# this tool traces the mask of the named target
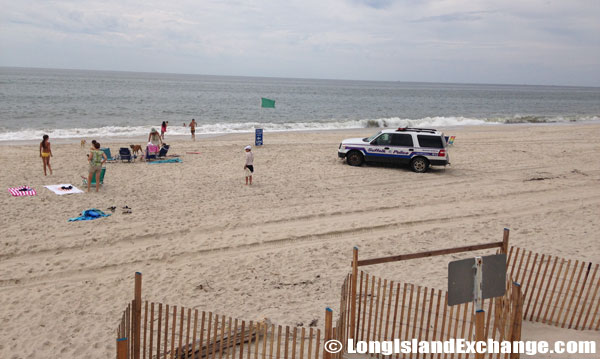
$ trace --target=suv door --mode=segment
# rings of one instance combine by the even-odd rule
[[[447,164],[448,160],[447,154],[445,150],[445,141],[443,136],[433,135],[418,134],[417,137],[419,144],[417,151],[421,154],[427,157],[429,161],[432,165],[443,165]]]
[[[373,140],[367,148],[366,159],[367,161],[380,162],[390,162],[390,157],[389,152],[391,144],[392,137],[392,133],[383,133]]]
[[[410,162],[411,155],[414,150],[414,146],[413,135],[406,133],[393,133],[389,152],[394,163],[406,164]]]

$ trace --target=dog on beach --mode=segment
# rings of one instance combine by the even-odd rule
[[[143,154],[143,151],[141,145],[130,145],[130,149],[131,148],[134,155],[135,155],[139,152],[141,154]]]
[[[84,139],[82,139],[81,142],[81,148],[84,148],[86,144],[86,140]]]

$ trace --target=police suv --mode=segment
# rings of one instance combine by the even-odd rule
[[[399,128],[395,129],[383,130],[368,138],[356,138],[346,139],[339,145],[338,154],[339,158],[346,158],[346,162],[352,166],[360,166],[364,162],[378,162],[404,164],[408,164],[413,171],[420,173],[426,172],[430,165],[443,166],[450,164],[444,134],[434,129],[410,128]]]

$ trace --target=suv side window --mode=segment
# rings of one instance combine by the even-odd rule
[[[390,145],[391,141],[391,137],[392,137],[390,133],[383,133],[376,139],[370,144],[375,145]]]
[[[412,135],[408,134],[393,134],[392,137],[391,145],[394,146],[413,147],[413,140]]]
[[[444,148],[442,141],[442,137],[440,136],[418,135],[417,136],[420,146],[420,147],[435,148]]]

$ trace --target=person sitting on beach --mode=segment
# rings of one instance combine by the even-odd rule
[[[250,147],[249,145],[245,147],[246,157],[246,161],[244,166],[245,174],[245,184],[248,185],[248,184],[252,185],[252,176],[254,171],[253,162],[254,157],[252,152],[251,151],[251,145]]]
[[[195,141],[195,136],[196,122],[193,118],[189,125],[191,133],[192,140]]]
[[[43,140],[40,144],[39,150],[40,152],[40,157],[42,158],[43,164],[44,174],[46,177],[47,173],[47,168],[49,169],[51,176],[52,174],[52,169],[50,165],[50,157],[52,156],[51,145],[49,141],[49,136],[44,134],[43,139]]]
[[[99,190],[100,182],[100,177],[102,166],[107,160],[106,154],[100,149],[100,143],[95,141],[92,142],[93,145],[89,155],[88,156],[89,168],[89,172],[87,184],[87,191],[90,191],[91,182],[94,175],[96,176],[96,192],[100,191]]]

